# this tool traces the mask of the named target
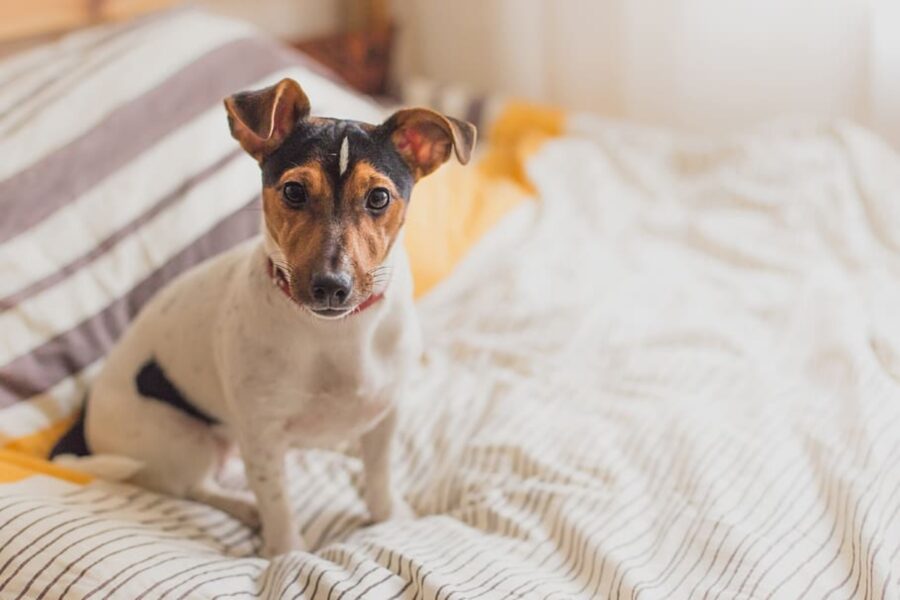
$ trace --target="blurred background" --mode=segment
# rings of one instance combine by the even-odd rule
[[[246,20],[328,63],[357,88],[370,93],[384,93],[405,85],[452,87],[461,93],[509,95],[651,124],[695,131],[728,132],[782,116],[848,117],[871,128],[895,144],[900,143],[900,3],[895,0],[467,0],[448,2],[419,0],[200,0],[200,6]],[[170,0],[2,0],[0,32],[7,48],[16,48],[36,37],[52,35],[90,20],[117,19],[179,2]],[[51,20],[35,21],[34,5],[44,5]]]

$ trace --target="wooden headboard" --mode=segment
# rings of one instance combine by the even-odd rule
[[[99,23],[127,18],[176,4],[181,0],[0,0],[0,42],[7,42],[32,37],[44,36]]]

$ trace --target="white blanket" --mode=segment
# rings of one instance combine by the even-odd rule
[[[430,358],[405,406],[396,459],[403,491],[421,518],[364,528],[360,464],[352,455],[315,451],[294,457],[293,495],[314,554],[297,553],[268,562],[252,556],[259,539],[236,522],[210,508],[106,484],[69,487],[46,479],[46,490],[6,487],[0,496],[0,597],[87,598],[542,598],[900,598],[900,385],[900,213],[900,159],[870,135],[848,125],[792,125],[725,142],[683,139],[577,116],[569,121],[569,134],[545,145],[527,164],[540,201],[511,215],[480,244],[457,273],[420,304]]]

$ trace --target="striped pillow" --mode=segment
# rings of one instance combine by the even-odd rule
[[[266,85],[288,75],[300,80],[313,102],[314,113],[372,121],[383,117],[377,106],[343,88],[304,57],[260,37],[245,24],[193,10],[177,10],[123,25],[78,32],[52,45],[0,63],[0,275],[0,444],[43,432],[74,411],[83,394],[83,384],[142,305],[166,282],[195,264],[258,233],[259,172],[254,162],[240,151],[227,130],[221,98],[237,90]]]

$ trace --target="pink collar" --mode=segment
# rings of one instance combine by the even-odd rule
[[[290,293],[288,282],[284,278],[276,276],[274,264],[272,260],[268,257],[267,262],[267,271],[270,278],[276,282],[278,288],[285,296],[288,299],[296,304],[296,302]],[[377,303],[384,298],[384,293],[378,293],[370,296],[351,311],[346,316],[357,314]]]

